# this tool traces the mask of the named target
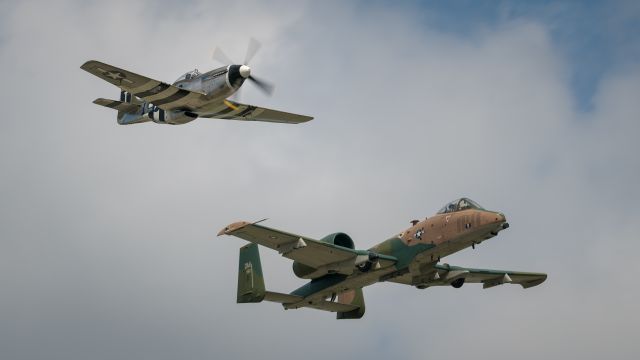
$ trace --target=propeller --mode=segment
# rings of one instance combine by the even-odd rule
[[[274,89],[274,85],[267,81],[256,77],[251,74],[251,67],[248,66],[249,63],[260,49],[262,45],[256,39],[250,38],[244,60],[243,65],[232,65],[239,76],[251,82],[260,90],[268,96],[272,95]],[[234,64],[235,62],[230,59],[220,48],[216,47],[213,52],[212,59],[223,64]]]
[[[231,64],[235,63],[231,60],[229,58],[220,48],[216,47],[213,52],[213,54],[212,59],[217,61],[223,64]]]
[[[254,38],[250,38],[245,56],[244,63],[242,64],[247,65],[259,50],[261,48],[261,44],[255,39]]]
[[[274,89],[274,85],[268,82],[255,77],[251,75],[249,75],[248,80],[252,81],[254,85],[255,85],[262,91],[266,94],[270,96],[273,94]]]

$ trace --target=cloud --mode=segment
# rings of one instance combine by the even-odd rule
[[[592,112],[577,111],[567,70],[573,65],[560,55],[546,24],[516,17],[465,35],[450,34],[421,23],[409,9],[309,3],[279,6],[251,2],[214,4],[195,1],[186,5],[138,3],[16,3],[4,6],[0,56],[6,86],[1,91],[6,122],[0,137],[0,198],[0,283],[3,289],[0,316],[0,346],[7,358],[15,359],[265,357],[422,357],[535,358],[564,355],[593,359],[608,354],[631,359],[637,354],[634,332],[638,291],[630,285],[640,272],[632,257],[639,249],[634,234],[640,177],[636,141],[640,68],[635,63],[608,73],[599,86]],[[359,247],[367,248],[404,228],[410,219],[433,214],[443,203],[460,196],[469,196],[489,208],[504,211],[513,226],[494,240],[446,259],[454,264],[550,272],[549,282],[527,291],[509,286],[485,291],[477,287],[418,290],[391,283],[365,288],[368,311],[361,321],[336,322],[331,314],[309,310],[283,311],[276,304],[242,305],[234,304],[238,239],[214,236],[218,229],[233,221],[270,218],[268,225],[317,238],[337,230],[350,233]],[[230,57],[241,59],[249,36],[262,40],[263,48],[252,63],[256,73],[278,84],[275,96],[267,100],[252,88],[243,89],[242,101],[315,116],[313,123],[291,126],[200,119],[186,126],[116,126],[114,113],[90,104],[95,97],[117,96],[117,89],[78,69],[83,62],[94,57],[168,82],[196,65],[202,70],[216,65],[209,60],[211,47],[220,45]],[[267,287],[282,292],[303,284],[291,274],[289,261],[262,249]]]

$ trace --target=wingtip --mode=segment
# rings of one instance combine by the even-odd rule
[[[525,289],[537,286],[541,284],[547,280],[547,274],[540,274],[540,278],[529,282],[523,283],[520,285]]]
[[[90,67],[90,65],[97,62],[96,60],[88,60],[80,66],[81,69],[86,70]]]
[[[238,221],[240,222],[235,222],[221,229],[217,234],[217,236],[226,235],[228,235],[233,232],[246,226],[251,224],[251,223],[244,221]]]
[[[314,117],[312,117],[304,115],[296,115],[298,116],[297,120],[293,121],[282,121],[282,122],[290,124],[302,124],[310,121],[314,119]]]

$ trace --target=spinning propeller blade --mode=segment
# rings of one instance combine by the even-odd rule
[[[268,95],[272,95],[274,88],[273,84],[257,78],[253,76],[248,76],[248,80],[252,81],[258,88],[266,94]]]
[[[245,56],[244,65],[247,65],[259,50],[261,46],[260,42],[253,38],[250,38],[246,54]]]
[[[217,61],[223,64],[233,64],[234,62],[228,58],[220,48],[216,47],[213,52],[212,59]]]
[[[250,38],[244,60],[243,64],[247,73],[243,77],[250,81],[255,85],[264,93],[269,96],[272,95],[274,89],[274,85],[264,80],[257,78],[251,74],[251,69],[247,65],[254,57],[261,47],[260,42],[253,38]],[[213,52],[212,59],[224,64],[235,64],[220,48],[216,47]],[[239,96],[238,92],[236,92],[236,96]]]

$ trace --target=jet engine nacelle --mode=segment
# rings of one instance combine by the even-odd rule
[[[294,261],[292,266],[294,274],[299,278],[308,279],[312,279],[320,277],[326,275],[330,270],[318,272],[318,269],[312,267],[298,262]],[[320,241],[343,247],[351,249],[355,249],[354,243],[350,236],[344,233],[338,232],[323,237]]]
[[[197,114],[186,111],[166,111],[161,109],[155,106],[152,110],[147,113],[147,117],[149,117],[153,122],[161,124],[184,124],[194,120],[198,117]]]
[[[323,237],[320,241],[347,248],[351,249],[355,249],[354,243],[350,236],[341,232],[337,232],[339,233],[334,233]]]

